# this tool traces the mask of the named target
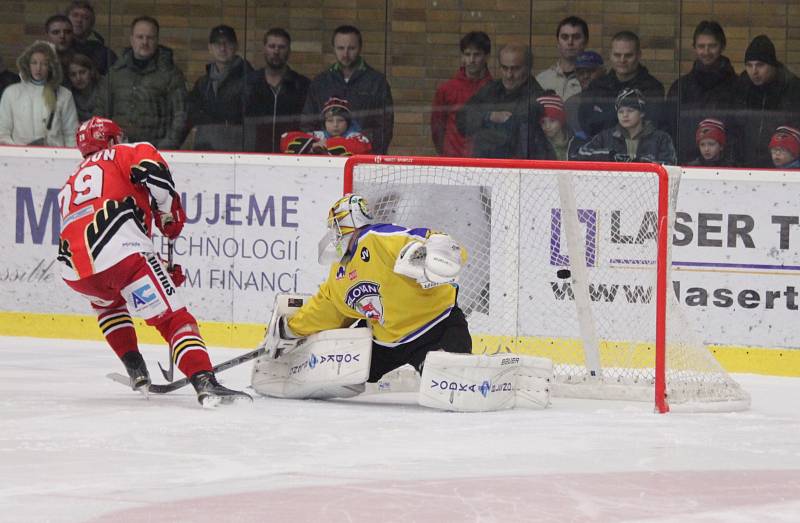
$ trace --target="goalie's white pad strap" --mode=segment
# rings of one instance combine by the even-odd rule
[[[251,381],[253,389],[260,394],[282,398],[313,398],[322,399],[336,397],[349,397],[360,393],[369,375],[372,349],[372,334],[370,328],[348,328],[323,331],[301,339],[294,349],[283,353],[276,359],[267,355],[260,358],[254,363]]]
[[[444,410],[470,412],[501,410],[515,407],[544,408],[549,405],[552,363],[549,359],[511,354],[485,355],[457,354],[438,351],[428,353],[424,364],[419,393],[419,403],[424,406]]]
[[[515,386],[515,407],[539,409],[547,408],[550,404],[551,389],[554,377],[552,360],[547,358],[528,356],[519,356],[520,362],[516,375]]]

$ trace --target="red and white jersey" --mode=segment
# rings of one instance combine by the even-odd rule
[[[144,142],[131,144],[119,144],[87,156],[65,183],[58,196],[61,215],[61,227],[58,260],[64,263],[62,275],[65,280],[77,280],[105,270],[131,254],[154,251],[152,236],[153,213],[151,202],[159,212],[169,212],[173,196],[177,197],[166,162],[151,144]],[[131,168],[144,160],[148,160],[163,165],[163,172],[149,178],[145,183],[135,184],[131,181]]]

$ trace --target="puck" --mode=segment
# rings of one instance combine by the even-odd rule
[[[556,276],[560,279],[565,279],[570,278],[572,272],[568,269],[559,269],[556,274]]]

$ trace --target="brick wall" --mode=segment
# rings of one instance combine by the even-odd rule
[[[800,3],[795,0],[565,0],[533,0],[533,14],[527,2],[515,0],[253,0],[99,0],[94,2],[98,15],[97,30],[106,37],[108,44],[117,52],[128,45],[129,25],[133,17],[145,13],[156,17],[162,25],[161,42],[175,50],[176,59],[191,84],[203,71],[207,56],[207,37],[210,27],[224,22],[237,29],[243,54],[257,67],[263,66],[261,39],[268,26],[285,26],[293,36],[292,66],[310,77],[334,61],[329,44],[331,30],[342,23],[356,24],[364,34],[366,59],[374,68],[387,71],[396,104],[395,138],[390,152],[401,154],[432,154],[428,124],[430,103],[437,84],[450,77],[459,64],[459,36],[470,30],[485,30],[493,40],[492,72],[496,70],[496,49],[508,42],[533,44],[535,73],[551,65],[556,59],[554,31],[558,21],[569,14],[581,15],[590,25],[590,47],[606,56],[612,34],[623,29],[636,30],[643,42],[643,63],[668,87],[678,74],[690,69],[692,61],[691,36],[697,21],[714,18],[722,23],[729,40],[726,54],[741,71],[744,49],[755,34],[767,33],[776,45],[779,59],[800,74]],[[14,70],[16,57],[26,45],[43,35],[43,22],[49,15],[65,8],[69,1],[35,0],[2,0],[4,15],[0,21],[0,54],[9,68]]]

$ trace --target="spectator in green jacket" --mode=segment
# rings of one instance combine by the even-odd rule
[[[139,16],[131,23],[131,47],[124,50],[120,59],[112,66],[106,79],[102,83],[94,114],[112,119],[121,126],[130,142],[146,141],[163,150],[178,149],[184,140],[186,129],[186,100],[187,94],[184,76],[174,63],[171,49],[159,45],[159,24],[153,17]]]

